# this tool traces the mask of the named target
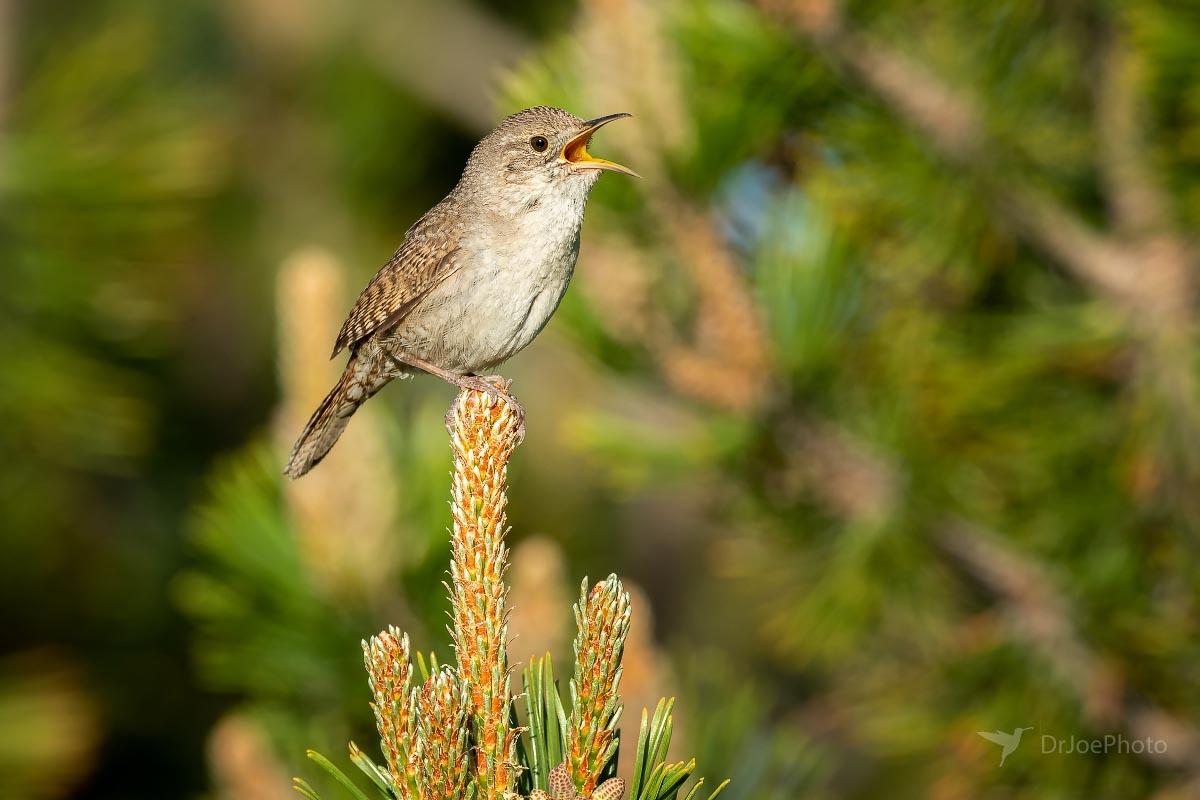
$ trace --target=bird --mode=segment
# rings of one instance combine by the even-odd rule
[[[998,730],[991,732],[978,731],[978,735],[993,743],[1002,746],[1000,766],[1002,766],[1009,755],[1013,753],[1019,745],[1024,732],[1033,729],[1032,727],[1018,727],[1010,734]]]
[[[362,290],[336,337],[332,358],[347,350],[350,355],[340,379],[315,410],[295,443],[283,473],[294,479],[306,474],[330,451],[357,409],[390,381],[424,371],[461,388],[479,390],[510,403],[523,418],[523,411],[500,378],[486,373],[527,347],[549,321],[567,290],[578,257],[581,225],[588,196],[602,172],[609,171],[640,177],[631,168],[589,154],[587,147],[599,128],[631,114],[618,113],[585,120],[557,107],[537,106],[509,115],[474,147],[454,188],[408,229],[398,249]]]

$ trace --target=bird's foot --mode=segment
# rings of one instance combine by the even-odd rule
[[[493,376],[484,377],[475,375],[464,375],[456,383],[461,388],[487,393],[494,399],[520,407],[508,392],[508,382],[501,378]]]
[[[514,432],[517,444],[522,443],[525,437],[525,409],[508,390],[510,381],[498,375],[479,376],[475,375],[466,375],[453,382],[461,388],[483,392],[508,405],[516,418],[516,427]]]
[[[516,427],[514,431],[516,444],[520,445],[524,441],[526,429],[525,424],[526,415],[524,407],[509,391],[510,381],[499,375],[478,376],[478,380],[493,389],[492,396],[499,396],[510,406],[516,418]]]

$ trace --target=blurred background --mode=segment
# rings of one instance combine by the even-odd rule
[[[572,600],[583,577],[617,572],[637,589],[624,685],[628,720],[661,695],[679,696],[679,756],[697,754],[702,775],[733,778],[727,798],[1182,798],[1200,796],[1200,365],[1196,339],[1200,150],[1200,7],[1172,0],[853,0],[452,0],[0,0],[0,506],[0,613],[0,798],[287,798],[293,774],[320,783],[303,752],[311,745],[341,760],[349,737],[375,752],[358,640],[393,622],[413,632],[415,646],[447,652],[444,611],[449,453],[441,421],[453,391],[429,377],[390,387],[358,416],[328,462],[297,484],[280,479],[286,448],[341,367],[325,358],[352,297],[399,243],[407,227],[451,188],[473,143],[508,112],[547,102],[586,117],[627,110],[636,117],[604,129],[592,149],[638,169],[641,182],[606,175],[592,195],[575,283],[550,327],[505,370],[529,412],[528,438],[512,464],[514,660],[546,649],[568,659]],[[1141,751],[1045,755],[1041,737],[1161,741]],[[1034,727],[1008,762],[976,732]]]

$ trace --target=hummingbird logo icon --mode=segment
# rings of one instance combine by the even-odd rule
[[[1025,731],[1033,730],[1033,727],[1018,727],[1011,733],[1006,733],[998,730],[990,732],[979,731],[978,735],[989,741],[1002,747],[1000,766],[1002,766],[1009,755],[1013,753],[1017,748]]]

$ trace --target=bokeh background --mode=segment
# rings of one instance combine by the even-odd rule
[[[512,469],[514,658],[549,649],[565,659],[578,581],[616,571],[638,589],[624,685],[630,719],[661,694],[679,696],[679,755],[697,754],[702,775],[734,778],[726,798],[1182,798],[1200,796],[1200,370],[1196,337],[1200,155],[1200,8],[1178,0],[852,0],[452,0],[0,0],[0,613],[0,797],[285,799],[291,774],[319,783],[304,748],[342,755],[347,738],[372,743],[358,640],[392,622],[413,631],[418,647],[446,651],[444,600],[449,455],[441,420],[452,390],[428,377],[390,387],[358,416],[328,462],[296,485],[279,476],[287,445],[340,368],[325,357],[350,301],[418,216],[451,188],[472,144],[507,112],[545,102],[588,116],[627,110],[636,117],[605,128],[592,149],[637,168],[642,181],[606,175],[592,195],[575,283],[551,326],[506,369],[529,412],[528,438]],[[1041,736],[1161,741],[1161,753],[1042,754]],[[1035,727],[1007,764],[976,731]]]

